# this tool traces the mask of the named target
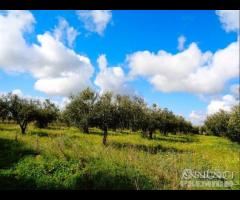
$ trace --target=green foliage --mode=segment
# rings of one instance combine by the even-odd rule
[[[131,125],[132,131],[142,130],[145,119],[146,119],[145,112],[147,108],[147,106],[143,99],[139,97],[135,96],[132,101],[131,106],[132,114]]]
[[[224,136],[229,138],[234,141],[240,142],[240,106],[238,105],[237,105],[232,108],[231,112],[228,112],[221,110],[218,112],[210,116],[208,116],[204,123],[204,126],[201,127],[201,132],[207,131],[207,132],[217,136]]]
[[[52,122],[57,120],[59,112],[59,109],[54,105],[56,104],[49,102],[51,101],[47,99],[42,103],[40,103],[40,104],[37,111],[36,120],[36,124],[38,128],[46,128],[50,122],[51,124]]]
[[[115,131],[119,128],[121,133],[124,130],[141,131],[143,136],[147,136],[151,139],[153,138],[153,134],[158,130],[164,134],[181,132],[182,133],[188,133],[194,130],[191,123],[187,121],[181,116],[177,116],[172,112],[166,109],[162,109],[155,104],[149,108],[142,98],[135,96],[134,97],[126,95],[114,95],[110,92],[99,95],[88,88],[82,91],[79,95],[71,97],[71,100],[62,113],[62,118],[68,126],[73,125],[83,130],[83,132],[88,133],[89,127],[98,127],[103,130],[103,143],[106,143],[108,129],[112,129]]]
[[[129,96],[123,95],[125,96],[117,95],[115,99],[116,113],[116,122],[115,120],[116,127],[120,128],[121,129],[130,129],[131,125],[131,120],[133,117],[132,102]]]
[[[103,130],[103,143],[106,143],[108,129],[112,129],[116,131],[117,129],[124,130],[141,131],[145,137],[147,134],[151,140],[153,137],[153,133],[158,130],[164,133],[164,134],[180,132],[184,133],[191,132],[193,129],[191,123],[186,121],[183,117],[174,115],[174,113],[166,109],[162,109],[155,104],[149,108],[142,98],[123,95],[124,96],[118,95],[115,96],[110,92],[100,95],[89,88],[87,88],[75,96],[70,96],[70,102],[60,114],[59,109],[49,100],[42,101],[21,98],[16,95],[9,94],[0,98],[0,109],[1,117],[3,120],[8,117],[11,118],[19,124],[22,132],[25,133],[28,124],[35,121],[38,128],[46,128],[51,123],[57,120],[59,122],[63,122],[68,126],[72,125],[82,129],[84,133],[89,133],[89,127],[98,127]]]
[[[240,105],[235,105],[237,106],[234,106],[231,112],[230,117],[228,124],[228,137],[235,141],[236,141],[240,142]]]
[[[37,106],[39,102],[35,100],[21,98],[16,95],[8,94],[6,98],[7,100],[7,102],[8,110],[10,114],[12,119],[16,121],[19,125],[23,134],[25,133],[27,126],[29,123],[35,121],[38,113]]]
[[[8,106],[7,102],[7,98],[6,97],[2,95],[1,97],[0,95],[0,119],[3,121],[10,117],[9,114]]]
[[[94,114],[93,109],[94,111],[94,105],[96,101],[97,97],[97,94],[89,88],[83,90],[79,95],[75,96],[71,96],[71,101],[67,106],[64,112],[65,117],[64,118],[67,123],[75,126],[82,129],[86,134],[90,131],[88,129],[92,122],[92,119]]]
[[[208,131],[209,131],[214,135],[218,136],[222,136],[226,135],[227,131],[228,131],[228,127],[229,115],[230,114],[225,111],[221,110],[220,111],[212,115],[208,116],[204,123]]]
[[[108,132],[108,129],[114,127],[114,121],[116,112],[116,109],[113,104],[113,97],[112,93],[108,92],[106,93],[101,95],[94,108],[94,124],[98,127],[103,130],[103,144],[106,145]]]
[[[36,121],[36,125],[40,128],[44,128],[48,126],[48,124],[54,121],[58,118],[58,113],[59,111],[55,104],[51,103],[50,100],[46,100],[43,102],[38,101],[40,100],[36,100],[25,98],[23,98],[13,94],[10,93],[6,95],[2,95],[0,98],[0,112],[2,120],[7,119],[5,118],[12,119],[19,124],[22,133],[24,134],[29,123]]]

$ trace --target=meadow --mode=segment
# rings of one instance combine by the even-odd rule
[[[38,129],[31,124],[28,129],[26,134],[21,134],[18,125],[12,124],[0,124],[0,189],[4,190],[9,189],[117,189],[131,189],[135,190],[154,189],[160,190],[167,189],[240,189],[240,178],[239,174],[240,164],[240,145],[227,139],[222,137],[188,134],[172,134],[165,136],[157,132],[152,140],[141,136],[141,134],[127,131],[120,132],[109,131],[108,141],[106,147],[102,143],[102,131],[92,127],[89,134],[84,134],[77,128],[61,126],[51,126],[47,129]],[[192,169],[201,171],[208,170],[225,170],[236,172],[233,181],[235,185],[230,187],[197,187],[181,186],[180,184],[182,173],[184,169]]]

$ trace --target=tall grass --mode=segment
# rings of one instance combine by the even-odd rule
[[[183,169],[206,170],[226,170],[239,172],[239,159],[240,145],[223,138],[213,136],[193,135],[174,135],[164,136],[158,133],[153,140],[141,137],[141,134],[128,132],[125,134],[110,132],[107,146],[102,146],[102,138],[101,131],[97,129],[91,129],[90,134],[84,134],[75,128],[59,127],[61,128],[54,127],[47,129],[38,129],[31,125],[28,130],[26,135],[21,135],[19,128],[15,125],[8,125],[0,124],[0,188],[3,189],[137,189],[236,189],[240,189],[239,184],[239,173],[236,173],[234,180],[235,186],[228,188],[197,188],[181,187],[180,184]]]

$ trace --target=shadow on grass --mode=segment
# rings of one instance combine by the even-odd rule
[[[30,131],[26,134],[34,136],[35,134],[35,136],[44,137],[57,137],[62,136],[62,134],[56,133],[48,133],[47,131],[41,130],[32,130]]]
[[[200,141],[196,138],[186,137],[176,137],[174,138],[170,136],[168,137],[157,137],[153,139],[155,140],[164,141],[171,142],[186,143],[190,143],[196,142]]]
[[[129,170],[120,169],[115,172],[114,172],[110,170],[99,169],[101,170],[93,171],[82,174],[75,178],[75,182],[73,188],[73,189],[82,190],[87,190],[91,189],[98,190],[130,190],[149,189],[153,189],[153,184],[151,180],[147,177],[138,173],[135,172],[137,171],[131,170],[127,171]]]
[[[19,160],[25,156],[30,155],[37,155],[37,154],[34,150],[30,149],[26,149],[23,144],[17,141],[6,139],[0,138],[0,169],[4,169],[9,168],[19,161]]]
[[[27,177],[14,175],[15,174],[0,174],[0,190],[30,190],[28,189],[39,190],[49,189],[51,190],[62,189],[85,190],[128,190],[149,189],[153,189],[154,187],[151,179],[146,176],[139,173],[134,170],[129,170],[118,168],[110,169],[94,168],[90,168],[90,170],[74,175],[71,174],[72,177],[65,181],[69,182],[65,185],[59,180],[55,180],[48,182],[49,181],[40,182],[39,180]],[[166,183],[166,179],[162,179],[161,182]]]
[[[27,179],[21,178],[12,174],[7,173],[3,173],[4,171],[9,169],[14,166],[14,164],[18,163],[19,160],[26,156],[33,155],[37,155],[37,153],[31,149],[29,149],[25,148],[23,144],[17,141],[6,139],[0,138],[0,190],[4,190],[25,189],[33,189],[35,188],[35,184],[34,180]]]
[[[30,179],[20,178],[12,174],[3,174],[5,175],[0,174],[0,190],[22,190],[35,189],[38,187],[33,179]]]
[[[153,146],[149,146],[140,144],[121,143],[115,142],[113,142],[109,144],[111,146],[118,149],[126,148],[130,148],[135,149],[141,151],[147,152],[151,154],[157,154],[159,152],[166,152],[183,153],[187,151],[180,150],[172,147],[164,147],[160,145]]]
[[[87,135],[89,134],[90,135],[101,135],[102,136],[103,135],[103,131],[93,130],[91,130],[90,128],[89,133],[82,133]]]
[[[117,131],[112,130],[108,130],[108,135],[128,135],[133,133],[130,131],[124,130],[120,131],[122,130],[115,130]],[[89,132],[90,136],[91,134],[94,135],[101,135],[101,136],[103,135],[103,131],[101,130],[94,130],[90,129]]]
[[[48,127],[47,128],[47,129],[52,130],[66,130],[70,128],[66,126],[50,126]]]

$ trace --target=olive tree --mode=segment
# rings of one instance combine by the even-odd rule
[[[146,114],[147,106],[143,99],[139,97],[135,96],[136,97],[133,97],[131,109],[132,113],[131,125],[132,131],[143,130],[144,122],[145,122],[147,118]]]
[[[89,88],[87,88],[77,95],[76,96],[72,96],[70,97],[71,101],[70,102],[66,107],[64,113],[66,116],[66,121],[68,121],[75,126],[82,129],[84,133],[89,133],[89,126],[91,125],[91,121],[94,114],[93,109],[94,111],[94,106],[96,102],[97,96],[97,94]]]
[[[21,133],[25,135],[26,129],[29,123],[35,121],[38,113],[37,104],[39,103],[36,101],[31,99],[27,99],[21,98],[16,95],[10,94],[9,93],[7,97],[8,105],[8,109],[11,116],[19,125],[21,129]]]
[[[59,110],[55,104],[49,101],[51,100],[47,99],[44,102],[40,103],[38,110],[38,112],[36,116],[36,123],[37,127],[41,128],[45,128],[47,127],[49,123],[51,123],[56,120],[57,120],[59,112]]]
[[[113,116],[117,113],[113,111],[117,110],[116,109],[113,102],[113,94],[110,92],[106,92],[100,96],[94,108],[94,124],[98,127],[103,130],[103,144],[106,145],[108,133],[108,129],[114,127],[114,120],[112,119],[116,118]]]
[[[114,122],[116,127],[119,127],[121,130],[125,128],[129,129],[132,119],[132,103],[130,97],[126,95],[120,96],[122,95],[117,95],[115,99],[115,108],[116,108],[115,112],[116,116],[115,114],[117,120]]]
[[[155,104],[153,104],[152,107],[148,108],[145,114],[146,116],[146,118],[144,118],[148,121],[145,122],[146,129],[148,133],[150,139],[153,139],[153,134],[158,128],[159,130],[159,127],[162,121],[161,114],[161,109]]]

